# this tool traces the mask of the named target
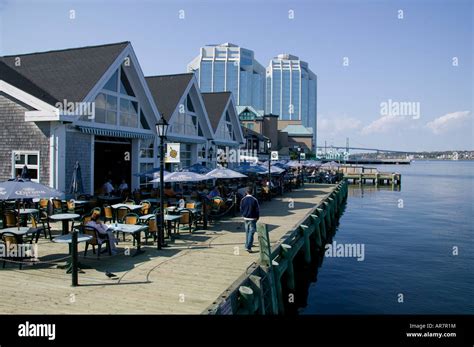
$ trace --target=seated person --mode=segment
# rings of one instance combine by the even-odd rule
[[[99,219],[100,217],[100,213],[98,213],[94,212],[91,217],[91,220],[85,225],[92,227],[96,230],[97,230],[99,234],[99,238],[98,242],[102,242],[103,239],[105,239],[105,235],[108,235],[110,241],[111,251],[112,255],[117,254],[116,244],[118,243],[118,239],[115,238],[115,236],[109,226],[105,224]]]

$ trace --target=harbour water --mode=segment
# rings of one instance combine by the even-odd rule
[[[300,310],[300,314],[474,314],[474,212],[473,208],[474,190],[474,162],[452,161],[418,161],[406,166],[380,166],[379,171],[396,171],[402,173],[402,183],[400,191],[393,191],[389,188],[368,185],[351,187],[346,207],[333,240],[338,244],[364,244],[364,254],[363,262],[354,257],[325,257],[317,276],[317,281],[310,285],[306,307]]]

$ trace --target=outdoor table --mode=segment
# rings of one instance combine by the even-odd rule
[[[37,230],[39,229],[27,227],[9,227],[11,228],[0,229],[0,235],[6,232],[14,234],[18,236],[22,236],[28,234],[33,234],[39,231]]]
[[[174,228],[176,233],[176,223],[180,218],[181,220],[181,215],[177,215],[167,214],[164,217],[164,221],[167,222],[168,238],[172,239],[171,227],[171,223],[174,222]]]
[[[113,223],[115,224],[111,224],[109,228],[114,231],[117,231],[131,234],[135,239],[137,243],[137,247],[136,252],[132,255],[135,256],[144,252],[141,248],[141,232],[147,230],[149,226],[145,225],[124,224],[122,223]]]
[[[31,214],[37,215],[39,212],[39,210],[37,209],[21,209],[21,207],[19,211],[17,211],[21,218],[20,224],[25,227],[26,227],[27,222],[27,218],[24,218],[24,216]]]
[[[68,234],[66,235],[58,236],[53,239],[53,242],[60,243],[67,243],[69,247],[69,254],[72,255],[72,234]],[[63,269],[63,268],[67,270],[66,273],[71,273],[72,271],[72,257],[69,257],[65,266],[58,266],[58,268]],[[90,235],[78,234],[77,241],[78,243],[83,242],[89,241],[93,237]],[[83,271],[79,269],[80,264],[78,264],[78,271],[82,273],[83,273]]]
[[[62,221],[62,235],[64,235],[68,234],[68,222],[78,218],[81,216],[79,214],[69,213],[61,213],[59,214],[55,214],[50,216],[49,218],[54,221]]]
[[[147,215],[143,215],[139,217],[139,220],[143,222],[149,220],[147,219],[154,218],[155,216],[155,214],[145,214]]]
[[[40,211],[37,209],[21,209],[17,212],[21,215],[34,214],[36,214]]]
[[[140,205],[131,205],[122,203],[118,203],[120,204],[115,204],[110,206],[114,209],[117,209],[121,207],[125,207],[133,211],[133,210],[137,210],[142,208],[144,206]]]

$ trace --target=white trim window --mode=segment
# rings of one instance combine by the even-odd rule
[[[186,98],[186,105],[180,104],[178,108],[178,113],[170,128],[170,132],[178,134],[190,135],[194,136],[198,136],[202,137],[203,133],[199,123],[198,117],[191,99],[189,93]]]
[[[217,137],[221,139],[235,141],[235,136],[232,123],[230,117],[229,111],[226,111],[225,119],[224,120],[220,122],[217,132]]]
[[[115,72],[103,88],[97,95],[95,101],[95,122],[124,127],[137,128],[149,128],[148,124],[144,124],[144,119],[143,112],[140,108],[139,102],[126,75],[124,68],[120,67]]]
[[[30,179],[35,182],[39,183],[40,177],[40,151],[24,151],[18,150],[12,152],[12,178],[20,177],[24,166],[26,165],[28,169],[28,174]]]

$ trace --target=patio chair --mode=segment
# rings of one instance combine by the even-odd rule
[[[51,228],[47,212],[43,211],[40,211],[39,219],[38,221],[41,225],[43,229],[45,238],[46,238],[46,234],[48,231],[49,237],[49,238],[52,242],[53,236],[52,238]]]
[[[178,221],[177,233],[179,234],[179,231],[181,227],[181,225],[188,225],[189,231],[191,233],[192,233],[193,215],[193,214],[190,210],[185,208],[186,209],[183,209],[179,212],[181,216],[181,217]]]
[[[10,232],[4,232],[0,234],[0,238],[3,242],[6,249],[10,249],[18,247],[20,245],[24,244],[23,239],[22,237]],[[19,268],[21,271],[22,267],[22,261],[29,257],[22,257],[19,253],[18,256],[12,257],[3,257],[3,267],[4,269],[7,261],[7,260],[16,261],[14,262],[19,262]]]
[[[156,241],[158,236],[158,222],[156,218],[157,217],[153,218],[147,219],[148,229],[145,233],[145,245],[147,244],[148,240],[148,239],[151,235],[153,237],[153,241]]]
[[[97,245],[97,257],[99,260],[102,246],[104,242],[108,250],[109,255],[111,255],[111,249],[110,240],[107,234],[102,234],[97,231],[94,227],[88,226],[82,226],[82,232],[83,234],[92,236],[92,238],[86,242],[84,254],[84,258],[87,254],[89,245],[92,245],[93,254],[96,254],[95,247]]]
[[[113,211],[112,207],[108,205],[105,205],[104,208],[104,222],[112,222],[114,220]]]
[[[138,224],[139,220],[139,215],[135,213],[129,213],[125,215],[123,221],[126,224],[131,224],[135,225]]]
[[[70,200],[66,202],[67,208],[67,212],[70,213],[84,214],[84,207],[82,206],[77,206],[73,200]]]
[[[39,210],[42,211],[48,212],[49,200],[47,199],[40,199],[39,204]]]
[[[144,215],[149,214],[151,206],[151,204],[150,202],[145,200],[146,201],[141,201],[140,204],[142,207],[140,211],[142,215]]]
[[[129,212],[130,214],[130,209],[126,207],[122,206],[123,207],[119,207],[116,211],[116,219],[118,223],[123,223],[124,218]]]
[[[5,210],[4,213],[4,228],[14,227],[18,225],[19,221],[16,212],[12,210]]]
[[[52,199],[53,209],[53,214],[57,214],[65,212],[64,211],[62,201],[59,199]]]

